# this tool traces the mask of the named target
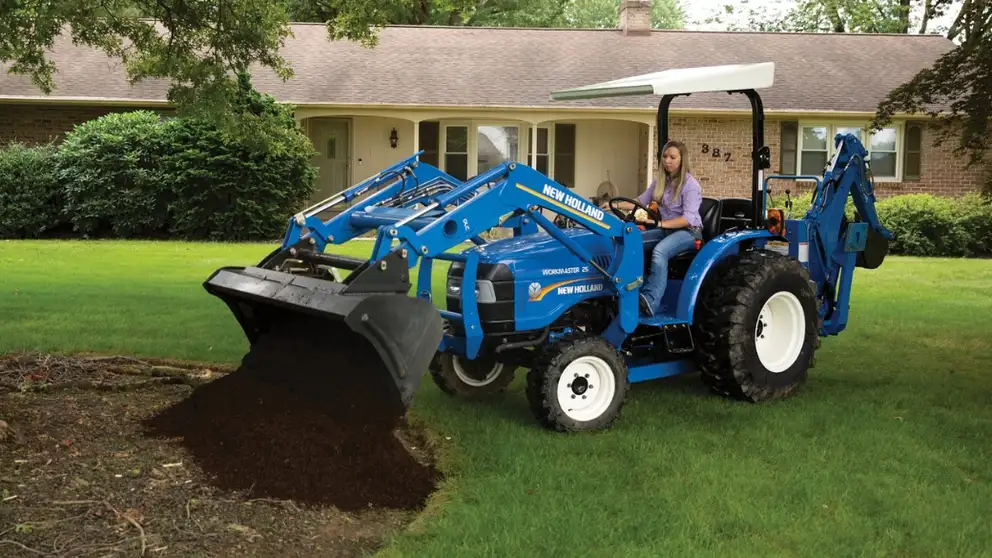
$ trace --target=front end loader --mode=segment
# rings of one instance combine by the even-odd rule
[[[668,108],[674,98],[699,92],[730,92],[744,95],[752,105],[752,198],[704,198],[701,210],[704,222],[703,243],[671,260],[662,311],[649,317],[639,313],[638,296],[656,242],[658,215],[632,198],[613,198],[607,211],[525,164],[508,161],[463,182],[420,160],[418,153],[351,188],[292,217],[281,247],[254,267],[222,267],[205,282],[206,290],[226,301],[254,347],[267,334],[283,331],[301,320],[317,320],[306,335],[373,347],[385,366],[351,367],[350,374],[380,373],[397,409],[407,409],[426,371],[445,393],[464,396],[491,395],[505,390],[519,368],[527,369],[526,395],[537,423],[560,432],[608,428],[619,416],[631,384],[695,371],[714,392],[757,403],[788,396],[805,382],[821,337],[838,334],[846,327],[854,269],[880,266],[892,237],[876,216],[866,149],[853,134],[835,137],[835,152],[822,176],[765,178],[771,155],[763,137],[764,115],[758,90],[772,85],[775,65],[767,63],[672,70],[554,93],[557,100],[645,94],[659,94],[657,141],[662,146],[668,139]],[[812,208],[799,220],[766,205],[769,179],[809,179],[817,185]],[[325,254],[326,247],[374,234],[368,259]],[[434,298],[433,263],[447,263],[443,308]],[[649,216],[647,224],[614,204],[629,201]],[[496,227],[512,230],[512,237],[488,242],[482,235]],[[844,214],[848,197],[853,197],[858,216],[850,222]],[[317,214],[345,203],[349,205],[325,222]],[[341,281],[337,270],[351,271]]]

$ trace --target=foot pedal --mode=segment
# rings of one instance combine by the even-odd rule
[[[684,323],[682,324],[667,324],[662,327],[667,350],[673,354],[680,354],[692,352],[694,349],[694,342],[690,326]]]

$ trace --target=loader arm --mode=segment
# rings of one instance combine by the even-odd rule
[[[431,259],[465,262],[462,312],[441,311],[443,318],[464,324],[466,333],[464,352],[469,359],[475,358],[483,336],[479,320],[474,289],[464,287],[475,284],[478,253],[459,254],[449,253],[450,249],[490,229],[512,222],[514,227],[533,224],[547,232],[579,259],[603,275],[618,296],[621,329],[630,334],[638,325],[638,287],[643,283],[643,245],[640,231],[633,223],[629,223],[573,194],[564,187],[528,166],[512,163],[503,163],[441,198],[449,199],[486,186],[487,190],[437,217],[430,223],[420,227],[410,226],[415,215],[380,230],[372,260],[379,261],[397,250],[391,247],[396,239],[405,251],[411,268],[420,260],[418,296],[430,299],[430,281]],[[614,253],[607,268],[598,265],[590,254],[541,213],[543,208],[568,216],[592,232],[613,239]]]
[[[867,151],[854,134],[838,134],[835,138],[836,151],[815,191],[811,207],[800,222],[804,223],[809,243],[809,271],[823,305],[820,310],[823,319],[822,334],[836,335],[846,327],[852,281],[855,267],[875,268],[880,264],[888,248],[888,241],[893,239],[893,234],[880,223],[876,210],[874,192],[868,172]],[[845,213],[848,196],[853,197],[858,219],[848,223]]]

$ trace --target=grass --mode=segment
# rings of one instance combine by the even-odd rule
[[[890,258],[879,271],[857,271],[848,330],[825,341],[807,387],[795,398],[768,406],[743,405],[709,395],[694,376],[635,385],[622,418],[613,431],[572,436],[556,435],[536,428],[527,410],[520,377],[503,399],[491,402],[467,402],[444,397],[427,378],[420,390],[412,415],[431,426],[443,444],[449,480],[415,530],[397,539],[385,555],[442,556],[992,556],[992,443],[992,350],[992,261]],[[236,363],[247,347],[226,308],[199,285],[217,266],[254,263],[272,246],[123,242],[4,242],[0,244],[0,351],[97,351]]]

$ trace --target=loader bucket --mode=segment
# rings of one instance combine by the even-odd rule
[[[289,331],[294,337],[293,350],[319,353],[324,346],[328,359],[319,361],[315,374],[333,374],[358,375],[358,378],[340,378],[345,389],[370,389],[399,416],[409,409],[415,392],[439,346],[443,333],[442,317],[431,301],[408,296],[404,287],[408,270],[386,274],[377,266],[369,266],[356,272],[344,282],[297,275],[258,267],[227,267],[219,269],[204,282],[205,289],[225,302],[235,316],[255,351],[266,337],[285,337]],[[280,355],[251,355],[251,358],[271,361]],[[347,347],[346,357],[330,349]],[[369,354],[378,356],[378,362],[368,362]],[[305,361],[314,362],[314,354],[307,354]],[[390,281],[385,275],[404,278]],[[370,394],[361,394],[366,402]]]

